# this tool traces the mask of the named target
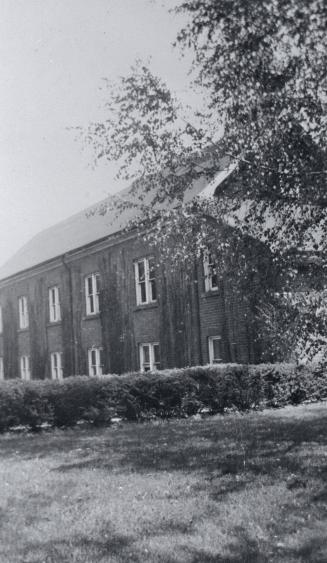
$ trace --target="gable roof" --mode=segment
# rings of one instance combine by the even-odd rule
[[[129,187],[113,195],[108,197],[94,205],[42,231],[35,236],[8,260],[0,269],[0,279],[3,279],[43,263],[59,257],[92,243],[119,233],[126,228],[131,220],[136,219],[140,212],[138,205],[140,197]],[[203,176],[196,180],[184,194],[184,203],[188,202],[205,190],[208,183],[207,178]],[[216,178],[208,185],[216,187],[227,177],[225,173],[218,172]],[[142,198],[142,205],[150,205],[153,194],[149,193]],[[98,213],[95,209],[104,209],[105,213]],[[120,207],[126,201],[128,205]]]
[[[105,215],[92,212],[98,206],[110,205],[110,201],[114,197],[109,197],[96,204],[85,209],[62,221],[40,232],[31,239],[8,260],[0,269],[0,279],[8,277],[42,263],[63,255],[71,251],[113,234],[123,229],[132,218],[133,208],[124,211],[120,215],[112,211]]]

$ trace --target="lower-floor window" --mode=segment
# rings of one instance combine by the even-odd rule
[[[213,337],[209,337],[208,341],[209,353],[209,361],[211,364],[220,363],[222,360],[222,344],[221,337],[219,336],[211,336]]]
[[[3,380],[4,378],[4,367],[3,358],[4,357],[0,356],[0,380]]]
[[[51,353],[51,378],[59,380],[63,378],[62,357],[62,353],[60,352],[53,352],[55,353]]]
[[[90,376],[93,376],[102,375],[103,371],[102,358],[102,349],[100,348],[92,348],[88,350],[88,371]]]
[[[158,343],[145,343],[140,345],[139,349],[140,351],[140,371],[145,372],[160,369],[160,351]]]
[[[30,380],[31,378],[30,365],[30,360],[29,356],[25,355],[24,355],[20,357],[20,368],[21,378],[24,380]]]

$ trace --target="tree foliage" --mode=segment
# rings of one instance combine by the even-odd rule
[[[209,94],[208,120],[217,128],[217,119],[222,118],[224,123],[223,151],[242,163],[242,192],[240,200],[245,197],[251,201],[247,211],[250,225],[265,226],[267,239],[272,247],[288,251],[290,246],[301,247],[309,245],[326,249],[326,237],[321,236],[326,229],[326,195],[327,85],[327,6],[324,0],[262,0],[196,1],[183,3],[180,10],[192,15],[190,22],[179,34],[178,42],[193,49],[195,54],[194,63],[198,69],[198,80]],[[270,225],[266,221],[267,214],[273,218]]]
[[[164,249],[174,245],[177,254],[185,256],[201,252],[215,237],[215,225],[232,224],[239,238],[249,235],[265,245],[276,264],[285,269],[290,252],[315,253],[320,256],[320,278],[326,273],[327,227],[326,158],[327,120],[327,4],[323,0],[190,0],[178,4],[176,11],[185,18],[185,24],[177,36],[176,47],[193,53],[193,87],[202,92],[204,102],[200,108],[186,108],[159,78],[138,60],[128,76],[122,77],[117,85],[108,84],[107,120],[89,126],[86,139],[94,146],[96,157],[117,161],[119,165],[119,176],[131,181],[140,197],[143,221],[157,219],[152,231]],[[204,177],[209,181],[233,162],[236,167],[229,179],[218,186],[216,196],[186,203],[183,198],[190,185]],[[230,245],[226,237],[218,248],[221,256],[232,254]],[[244,269],[254,266],[245,260]],[[289,275],[294,277],[294,268],[289,268]]]

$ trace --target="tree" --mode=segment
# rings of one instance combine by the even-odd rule
[[[174,245],[181,255],[202,251],[215,237],[215,225],[231,223],[239,240],[248,235],[264,244],[277,267],[285,270],[290,261],[290,254],[304,255],[316,253],[320,260],[320,274],[326,270],[327,231],[326,156],[327,125],[327,6],[324,0],[193,0],[181,2],[176,11],[185,16],[185,26],[178,34],[176,46],[193,52],[193,86],[202,90],[205,103],[194,111],[182,105],[159,78],[140,62],[133,67],[130,74],[108,88],[108,117],[105,122],[90,125],[86,137],[94,146],[96,158],[105,158],[119,162],[119,176],[132,181],[136,193],[151,194],[151,205],[145,206],[141,201],[142,221],[157,219],[152,231],[167,249],[167,239],[179,232],[179,243]],[[217,188],[218,196],[184,204],[183,197],[190,184],[205,175],[208,180],[232,162],[236,170]],[[288,267],[284,282],[287,289],[294,274],[294,267]],[[230,246],[226,240],[219,247],[220,256],[228,256]],[[167,200],[175,201],[169,212],[164,204]],[[326,309],[315,300],[316,308]],[[244,269],[254,266],[245,261]],[[307,303],[312,312],[312,298]],[[314,276],[311,289],[316,289]]]

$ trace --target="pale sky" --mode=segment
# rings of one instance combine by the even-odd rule
[[[171,45],[182,22],[168,12],[168,8],[175,3],[171,0],[0,0],[0,50],[1,56],[0,113],[1,130],[0,139],[0,265],[39,231],[98,201],[122,187],[114,179],[115,167],[102,164],[93,170],[91,164],[91,155],[84,152],[69,127],[84,126],[105,116],[103,105],[105,94],[101,88],[104,76],[111,79],[126,73],[137,56],[145,60],[152,56],[151,68],[163,77],[172,89],[182,96],[188,97],[187,76],[188,64]]]

